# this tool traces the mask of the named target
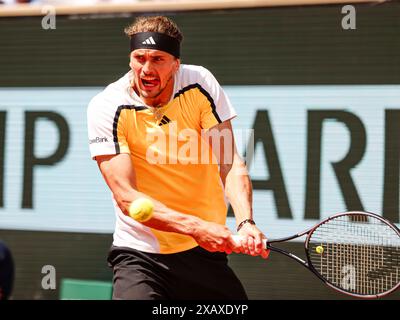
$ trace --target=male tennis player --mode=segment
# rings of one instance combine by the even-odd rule
[[[224,143],[211,143],[213,136],[210,132],[232,135],[231,119],[237,115],[223,90],[210,72],[201,66],[186,65],[180,64],[180,46],[183,36],[175,23],[166,17],[140,17],[125,31],[131,40],[130,71],[91,100],[88,109],[88,126],[91,156],[95,159],[107,184],[112,191],[116,214],[116,225],[113,244],[108,260],[114,272],[113,299],[247,299],[246,294],[239,280],[228,266],[226,254],[237,252],[267,257],[269,252],[262,247],[263,236],[252,219],[252,187],[245,165],[237,153],[232,136],[224,139]],[[145,197],[152,200],[155,206],[152,218],[145,222],[138,222],[128,215],[129,206],[134,200]],[[225,226],[227,207],[224,195],[230,202],[235,214],[239,234],[245,237],[240,246],[234,242],[230,230]],[[204,140],[211,156],[211,162],[204,148]]]

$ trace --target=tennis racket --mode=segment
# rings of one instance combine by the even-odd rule
[[[265,241],[264,246],[271,250],[288,256],[301,264],[311,271],[320,279],[330,287],[342,293],[359,298],[377,298],[382,297],[398,289],[400,285],[400,231],[395,225],[378,215],[366,212],[353,211],[334,215],[324,220],[308,230],[289,237]],[[302,236],[306,236],[304,244],[306,257],[306,261],[289,252],[272,245],[294,239]],[[233,240],[240,242],[240,235],[235,235]]]

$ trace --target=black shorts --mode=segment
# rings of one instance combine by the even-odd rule
[[[113,299],[164,300],[170,299],[177,300],[199,300],[203,299],[238,300],[247,300],[247,296],[241,283],[227,263],[227,257],[225,253],[215,253],[209,252],[202,248],[198,247],[182,252],[171,254],[157,254],[142,252],[129,248],[112,246],[109,253],[108,260],[109,265],[113,270]]]

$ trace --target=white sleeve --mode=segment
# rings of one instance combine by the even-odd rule
[[[87,119],[89,143],[89,147],[92,159],[100,155],[111,155],[120,153],[118,146],[118,139],[115,138],[117,128],[114,128],[114,119],[118,111],[118,107],[113,108],[108,106],[107,101],[96,95],[90,102],[87,109]]]
[[[223,122],[231,119],[237,116],[237,114],[228,97],[216,79],[213,75],[207,68],[201,67],[201,78],[199,82],[201,86],[206,92],[210,97],[215,106],[215,111],[218,117],[218,122]]]

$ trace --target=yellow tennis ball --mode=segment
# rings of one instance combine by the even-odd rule
[[[139,222],[144,222],[150,219],[152,216],[154,208],[154,205],[152,201],[146,198],[138,198],[131,203],[129,207],[129,216]]]
[[[318,246],[316,247],[316,251],[318,254],[322,254],[324,252],[324,248],[322,246]]]

